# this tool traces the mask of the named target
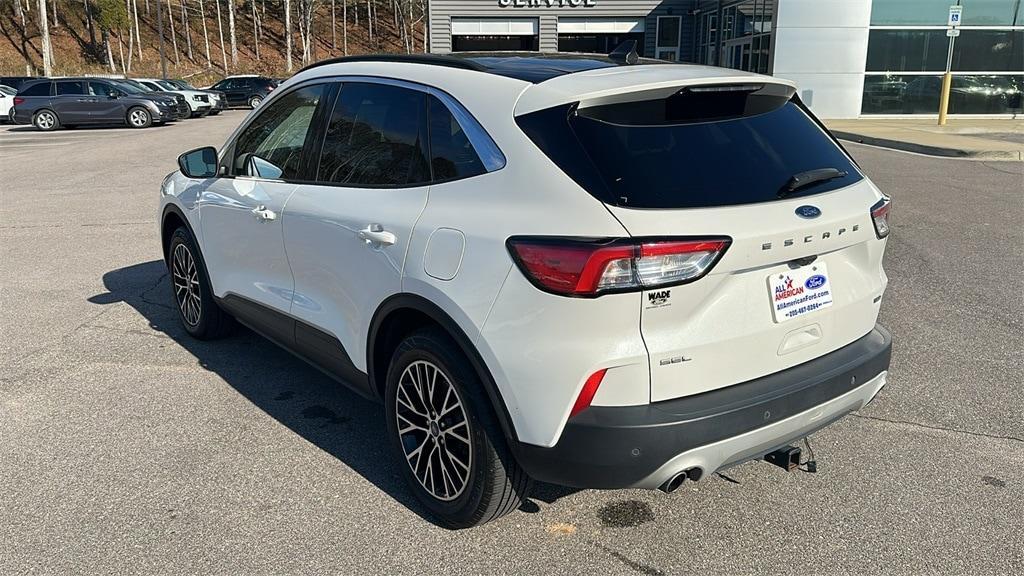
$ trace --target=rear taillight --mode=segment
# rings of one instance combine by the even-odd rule
[[[871,216],[876,232],[876,236],[880,239],[884,238],[888,235],[890,230],[889,223],[889,218],[891,205],[891,201],[888,197],[884,197],[871,207]]]
[[[25,102],[24,98],[16,97],[12,100],[14,105],[19,105],[24,103]]]
[[[508,245],[514,260],[525,275],[538,287],[546,291],[566,296],[593,297],[606,293],[643,290],[692,282],[706,274],[724,253],[731,241],[726,238],[683,239],[643,239],[594,241],[566,238],[519,238],[509,239]]]

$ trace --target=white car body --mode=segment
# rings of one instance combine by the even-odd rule
[[[135,78],[134,80],[143,84],[150,88],[161,91],[179,94],[185,97],[193,116],[200,116],[208,114],[213,108],[214,105],[212,100],[216,96],[204,91],[190,90],[182,89],[168,82],[153,78]]]
[[[698,87],[755,86],[789,96],[796,90],[788,81],[730,70],[688,65],[640,65],[587,69],[531,82],[483,58],[485,70],[398,58],[391,61],[353,59],[310,67],[285,82],[229,137],[220,162],[249,125],[294,90],[318,82],[383,83],[443,96],[482,160],[494,160],[488,172],[467,178],[388,190],[291,182],[251,174],[195,180],[177,171],[163,181],[159,215],[166,249],[168,218],[193,230],[217,299],[272,312],[335,340],[347,366],[339,376],[367,396],[379,396],[383,374],[374,338],[382,317],[414,302],[445,326],[479,363],[512,450],[528,473],[548,481],[592,487],[662,487],[689,469],[692,480],[725,466],[762,455],[830,423],[872,400],[887,380],[889,339],[876,322],[887,280],[881,264],[886,241],[873,220],[872,208],[888,201],[869,179],[855,170],[850,184],[820,193],[751,204],[673,209],[641,209],[612,205],[591,195],[540,148],[517,121],[529,114],[575,103],[580,111]],[[687,410],[685,403],[739,392],[741,383],[769,387],[769,380],[851,352],[853,345],[872,348],[873,368],[845,375],[849,389],[791,414],[757,410],[757,423],[713,442],[669,451],[642,471],[602,478],[603,471],[643,458],[647,446],[616,445],[616,434],[594,431],[608,414]],[[584,238],[728,237],[727,248],[696,281],[585,297],[569,297],[541,289],[509,253],[516,237]],[[823,265],[835,290],[831,305],[786,322],[772,318],[771,278]],[[589,430],[606,445],[578,457],[565,451],[585,439]],[[586,411],[572,416],[589,379],[603,375]],[[822,216],[806,220],[793,212],[811,203]],[[840,148],[819,128],[827,145]],[[694,413],[677,418],[692,424]]]
[[[16,90],[4,85],[0,85],[0,121],[6,122],[9,121],[9,116],[10,112],[13,107],[13,99],[17,92]]]

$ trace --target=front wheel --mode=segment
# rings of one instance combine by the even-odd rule
[[[255,95],[249,98],[248,104],[252,108],[256,108],[261,103],[263,98],[259,95]]]
[[[466,528],[482,524],[511,512],[525,500],[531,481],[514,459],[477,374],[460,349],[445,332],[435,327],[417,331],[405,339],[394,352],[387,376],[386,403],[388,434],[406,481],[419,500],[448,528]]]
[[[149,111],[141,107],[132,107],[127,114],[127,122],[129,126],[136,129],[149,127],[153,124],[152,117]]]
[[[233,325],[232,318],[219,307],[214,299],[203,261],[194,240],[186,227],[179,227],[172,235],[168,251],[168,271],[171,278],[174,298],[182,325],[191,336],[203,340],[218,338],[229,333]]]

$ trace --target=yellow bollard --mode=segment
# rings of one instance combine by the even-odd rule
[[[952,76],[950,72],[946,72],[943,78],[940,100],[939,114],[938,119],[938,125],[943,126],[947,123],[947,115],[951,85]]]

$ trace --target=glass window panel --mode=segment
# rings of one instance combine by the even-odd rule
[[[1006,26],[1014,24],[1015,14],[1014,15],[1017,0],[964,0],[960,3],[964,6],[963,15],[963,25],[997,25]],[[956,1],[947,3],[953,5]]]
[[[994,30],[962,30],[954,45],[953,71],[1024,71],[1024,31]]]
[[[237,173],[245,173],[245,163],[250,156],[254,156],[267,172],[260,170],[260,174],[272,178],[293,179],[299,176],[303,151],[314,113],[327,87],[322,84],[298,89],[277,99],[261,112],[236,140],[234,166]]]
[[[946,25],[948,18],[949,6],[955,4],[957,0],[872,0],[871,25]],[[965,8],[963,15],[967,16],[969,10]]]
[[[944,30],[870,30],[869,38],[866,71],[945,71],[949,41]]]
[[[942,77],[936,76],[873,75],[865,76],[862,104],[862,114],[936,114],[938,109]]]
[[[952,81],[949,108],[948,112],[952,114],[1004,114],[1021,111],[1022,88],[1024,88],[1024,76],[975,75],[961,76],[954,75]]]

